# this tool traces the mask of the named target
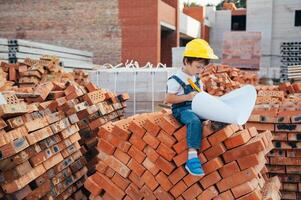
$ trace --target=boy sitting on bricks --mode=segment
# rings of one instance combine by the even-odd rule
[[[187,43],[184,53],[183,62],[184,66],[173,75],[169,79],[167,83],[167,93],[166,97],[165,102],[172,104],[172,112],[175,118],[187,126],[187,133],[186,137],[188,149],[188,158],[185,167],[188,172],[193,175],[198,176],[203,176],[204,174],[201,163],[198,157],[198,152],[196,151],[200,149],[202,134],[202,122],[206,119],[200,119],[191,109],[191,104],[193,97],[198,93],[188,84],[188,79],[191,79],[197,86],[203,90],[203,85],[200,79],[199,74],[202,68],[209,64],[210,59],[219,59],[214,53],[212,49],[206,41],[201,39],[195,39]]]

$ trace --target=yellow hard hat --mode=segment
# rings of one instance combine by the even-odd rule
[[[188,57],[202,58],[209,59],[218,59],[218,57],[214,54],[213,50],[205,40],[201,39],[193,39],[193,40],[187,43],[183,56]]]

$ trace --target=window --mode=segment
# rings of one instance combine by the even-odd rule
[[[245,31],[246,29],[246,15],[241,15],[243,16],[232,16],[231,30],[234,31]]]
[[[295,13],[295,26],[301,26],[301,10],[296,10]]]

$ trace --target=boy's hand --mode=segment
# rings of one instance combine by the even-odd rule
[[[193,99],[196,94],[198,94],[198,92],[192,91],[194,92],[190,92],[190,93],[185,96],[187,96],[187,100],[190,101]]]

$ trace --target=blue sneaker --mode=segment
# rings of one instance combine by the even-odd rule
[[[191,174],[195,176],[204,176],[205,174],[203,170],[200,162],[198,158],[193,158],[188,160],[187,161],[185,167],[186,170]]]

